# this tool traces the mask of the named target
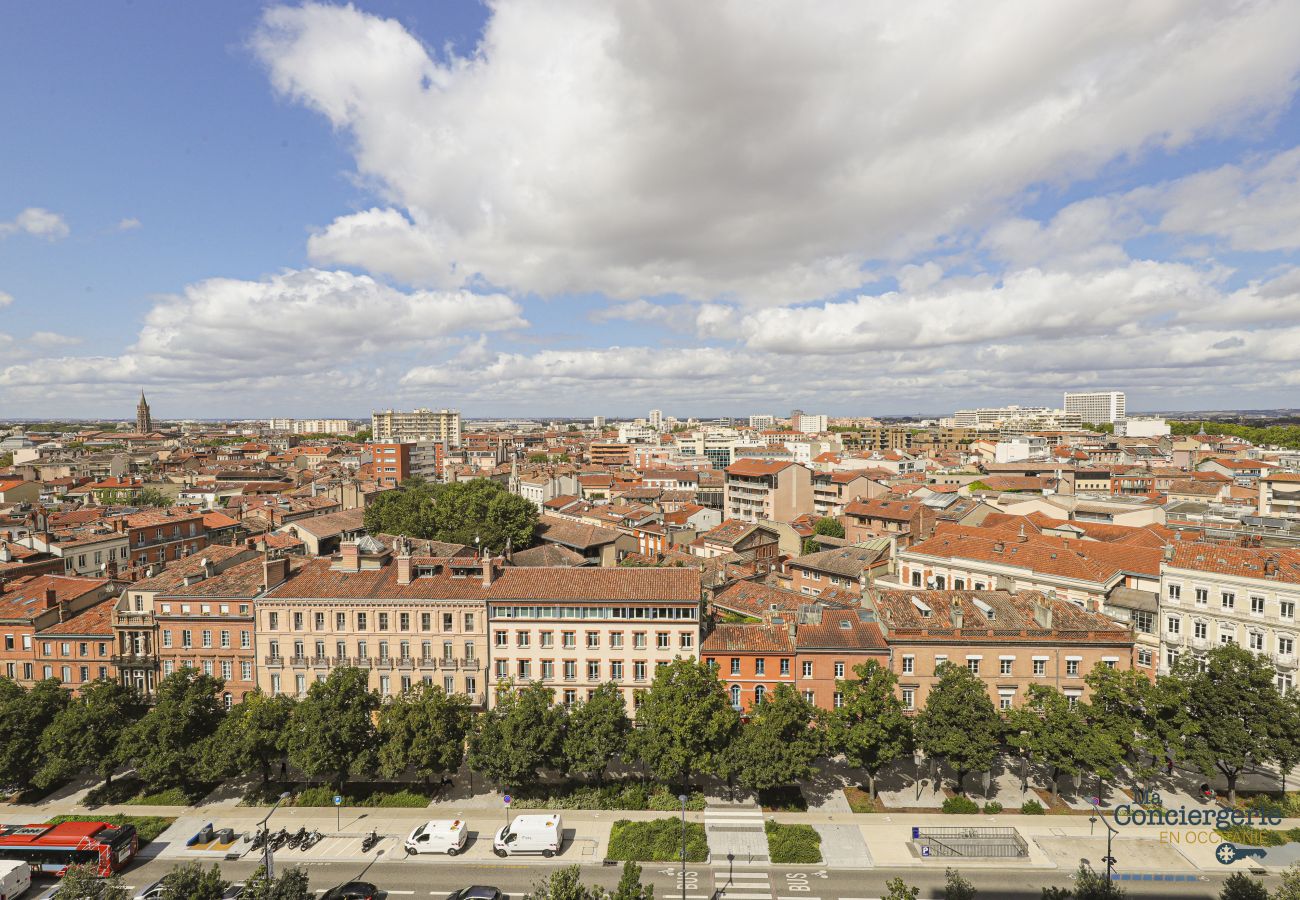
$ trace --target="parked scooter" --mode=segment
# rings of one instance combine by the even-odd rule
[[[291,849],[298,849],[305,839],[308,833],[305,827],[301,827],[298,831],[291,836],[288,842],[288,847]]]
[[[361,849],[363,853],[368,851],[378,844],[380,839],[376,831],[372,830],[372,832],[364,838],[361,844]]]
[[[322,840],[324,836],[319,830],[313,830],[305,839],[301,847],[304,851],[314,846]]]
[[[253,837],[252,844],[253,849],[262,849],[265,845],[269,836],[267,830],[264,828],[260,828]]]
[[[289,839],[290,836],[286,829],[281,828],[270,840],[270,846],[273,851],[281,849]]]

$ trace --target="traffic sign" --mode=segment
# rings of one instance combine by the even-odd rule
[[[931,854],[931,848],[927,845],[923,845],[921,848],[921,853],[923,857],[929,857]]]
[[[333,796],[333,801],[334,805],[339,806],[343,803],[343,796],[337,794]]]
[[[503,800],[506,807],[510,806],[512,802],[512,798],[509,794],[505,794]]]

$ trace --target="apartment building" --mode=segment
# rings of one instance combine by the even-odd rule
[[[490,695],[499,684],[539,681],[555,690],[556,701],[569,705],[588,696],[600,685],[611,681],[621,688],[630,713],[635,710],[637,689],[648,688],[656,667],[677,658],[698,659],[700,635],[700,577],[694,569],[679,568],[577,569],[518,568],[505,570],[486,590],[491,641],[488,686]]]
[[[404,442],[433,441],[452,447],[460,447],[462,435],[461,415],[457,410],[443,409],[435,411],[423,408],[408,412],[395,411],[391,409],[372,413],[371,422],[372,440],[379,442]]]
[[[1258,482],[1259,495],[1258,504],[1258,512],[1260,516],[1269,516],[1300,519],[1300,472],[1275,472],[1261,477]]]
[[[188,512],[167,508],[144,511],[119,517],[113,520],[115,527],[128,536],[130,555],[127,568],[130,575],[137,576],[153,564],[165,564],[195,554],[208,544],[202,512]]]
[[[112,662],[121,683],[134,688],[144,696],[152,696],[156,689],[161,669],[161,643],[159,639],[156,598],[161,594],[179,591],[204,580],[219,576],[231,567],[262,558],[255,550],[244,546],[217,546],[206,547],[202,555],[191,556],[153,572],[146,570],[145,577],[129,585],[115,601],[112,612],[113,648]]]
[[[726,468],[724,510],[726,517],[749,522],[764,520],[788,522],[813,511],[812,473],[808,468],[788,461],[741,459]]]
[[[593,442],[588,449],[589,461],[596,466],[622,467],[629,464],[631,459],[632,445],[620,442]]]
[[[1068,414],[1077,415],[1082,422],[1097,424],[1114,423],[1127,419],[1125,392],[1111,391],[1100,392],[1063,392],[1063,409]]]
[[[112,584],[107,579],[45,574],[9,579],[0,584],[0,630],[3,640],[0,662],[4,676],[27,688],[44,678],[59,678],[75,690],[82,682],[99,677],[111,677],[111,632],[105,633],[100,622],[100,607],[110,603]]]
[[[34,551],[50,554],[61,559],[65,574],[89,577],[111,577],[119,571],[129,568],[129,538],[126,533],[116,530],[101,522],[80,528],[65,530],[52,534],[48,532],[33,532],[18,540],[21,545]]]
[[[441,480],[444,462],[443,445],[440,441],[424,440],[420,441],[396,441],[376,442],[369,445],[376,480],[382,488],[395,488],[408,478],[419,477],[431,482]]]
[[[935,509],[914,498],[879,497],[868,500],[857,500],[847,504],[838,519],[844,528],[846,540],[856,543],[884,536],[895,538],[899,547],[907,547],[928,537],[935,525],[937,516]]]
[[[218,573],[212,564],[199,572],[203,577],[186,579],[176,586],[158,593],[154,599],[154,619],[158,639],[157,652],[163,678],[185,666],[223,680],[222,699],[227,708],[240,701],[257,686],[254,642],[255,620],[253,602],[269,588],[277,586],[287,578],[291,562],[286,558],[269,559],[259,556],[229,565]]]
[[[877,576],[887,574],[890,568],[892,540],[878,539],[867,544],[834,548],[793,558],[786,562],[786,569],[791,577],[791,590],[806,596],[819,596],[830,591],[850,596],[860,596],[862,592]]]
[[[443,558],[416,556],[411,542],[398,539],[393,550],[370,536],[342,544],[337,556],[308,560],[290,572],[287,579],[255,600],[257,684],[265,693],[304,696],[311,682],[324,679],[332,668],[355,665],[369,671],[369,687],[388,697],[411,687],[417,680],[439,685],[449,693],[465,694],[479,707],[485,703],[484,668],[487,660],[485,591],[501,568],[499,562],[473,557]]]
[[[1023,701],[1031,684],[1050,684],[1072,699],[1086,699],[1089,690],[1083,679],[1098,664],[1125,670],[1133,668],[1134,642],[1130,632],[1102,614],[1089,612],[1051,594],[1022,590],[877,590],[869,591],[863,601],[876,615],[877,623],[890,650],[889,663],[898,678],[903,706],[910,711],[923,708],[944,663],[965,666],[986,684],[991,700],[1003,711]]]
[[[1235,643],[1266,657],[1276,666],[1278,687],[1288,691],[1295,686],[1297,659],[1296,643],[1300,633],[1296,612],[1300,599],[1300,550],[1226,545],[1191,541],[1175,541],[1165,547],[1162,554],[1160,601],[1161,648],[1160,673],[1167,673],[1182,653],[1198,656],[1216,645]]]
[[[888,488],[859,469],[845,469],[828,472],[816,472],[812,473],[813,513],[820,517],[838,517],[848,503],[862,499],[873,499],[888,493]]]

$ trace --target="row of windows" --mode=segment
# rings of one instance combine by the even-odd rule
[[[754,658],[754,675],[762,676],[767,674],[767,660],[763,658]],[[742,659],[733,657],[730,661],[729,675],[738,676],[742,675]],[[804,678],[810,678],[814,676],[814,662],[805,660],[801,664],[801,673]],[[791,672],[791,660],[787,658],[778,659],[780,676],[789,676]],[[845,677],[846,665],[843,661],[835,661],[833,665],[834,677],[841,678]],[[719,663],[713,658],[709,658],[705,661],[708,665],[716,667]]]
[[[922,576],[922,571],[912,570],[910,577],[910,582],[913,587],[923,587]],[[967,579],[955,576],[952,580],[952,589],[957,590],[967,589]],[[941,590],[947,588],[947,578],[943,575],[935,575],[933,588]],[[984,581],[972,581],[969,589],[978,591],[985,590],[987,586]]]
[[[415,614],[407,612],[392,613],[386,612],[377,612],[373,614],[366,612],[334,612],[332,620],[334,632],[369,631],[372,621],[377,631],[413,631],[413,624],[418,623],[419,631],[429,632],[434,630],[434,614],[429,612]],[[286,615],[288,623],[294,631],[307,630],[307,613],[295,611]],[[312,631],[327,632],[330,615],[324,612],[313,612],[311,618]],[[454,631],[455,617],[453,613],[445,612],[440,614],[440,630],[445,633]],[[267,630],[279,631],[282,614],[277,611],[267,611]],[[467,612],[462,614],[462,630],[469,633],[475,631],[476,613]],[[348,628],[350,614],[354,627]]]
[[[74,655],[73,647],[75,643],[77,656],[84,658],[92,656],[92,643],[96,646],[95,654],[100,657],[108,657],[108,642],[80,642],[58,642],[59,656],[70,657]],[[12,651],[16,649],[16,635],[6,634],[4,638],[4,646],[6,651]],[[41,651],[43,656],[50,657],[54,655],[54,642],[43,641]],[[22,649],[32,649],[32,635],[22,635]]]
[[[213,615],[213,605],[208,603],[199,604],[199,610],[202,615]],[[231,615],[231,604],[217,604],[218,615]],[[162,615],[168,615],[173,613],[173,603],[161,603],[159,608]],[[188,603],[183,603],[178,606],[182,615],[192,615],[193,605]],[[143,611],[142,596],[137,594],[135,598],[135,611]],[[249,604],[238,604],[238,613],[246,616],[249,612]]]
[[[514,633],[513,647],[528,648],[533,645],[533,632],[520,630]],[[543,630],[537,633],[537,647],[548,649],[555,647],[555,631]],[[564,649],[577,649],[577,631],[560,631],[560,647]],[[691,631],[678,632],[676,645],[680,649],[692,649],[695,644],[695,633]],[[602,633],[598,631],[586,631],[584,637],[584,644],[587,649],[599,649],[602,645]],[[655,633],[656,649],[670,651],[673,647],[672,632]],[[499,648],[511,647],[510,632],[498,630],[493,633],[493,646]],[[647,649],[648,632],[632,632],[632,645],[633,649]],[[608,644],[611,649],[620,649],[624,647],[624,632],[609,632]]]
[[[92,679],[92,667],[85,665],[74,667],[65,665],[59,669],[59,680],[66,684],[84,683]],[[22,679],[30,681],[34,679],[34,665],[30,663],[22,663]],[[18,678],[18,664],[9,661],[6,665],[6,677],[14,681]],[[108,678],[108,667],[100,665],[94,669],[95,673],[94,678]],[[47,679],[55,677],[53,665],[44,665],[42,669],[42,678]]]
[[[308,682],[306,674],[297,674],[294,681],[294,688],[298,696],[305,696],[308,691]],[[391,676],[383,675],[379,677],[379,693],[384,696],[392,696],[393,683]],[[284,692],[281,675],[274,672],[271,676],[271,693],[278,696]],[[464,680],[464,693],[472,697],[477,691],[477,680],[475,676],[467,675]],[[448,675],[443,678],[442,688],[448,694],[456,693],[455,676]],[[413,687],[414,682],[411,676],[401,675],[397,684],[400,691],[405,692]],[[421,680],[426,684],[433,684],[433,676],[424,676]],[[317,673],[314,681],[323,682],[327,676]]]
[[[1262,652],[1266,650],[1266,633],[1246,625],[1247,635],[1247,645],[1251,650]],[[1238,626],[1232,623],[1219,622],[1217,628],[1219,644],[1233,644],[1237,642]],[[1290,655],[1295,652],[1295,640],[1293,636],[1278,634],[1276,638],[1276,653]],[[1195,618],[1192,622],[1192,635],[1193,639],[1208,640],[1209,622]],[[1168,636],[1179,636],[1182,632],[1182,616],[1170,615],[1166,621],[1166,632]]]
[[[179,668],[186,667],[197,669],[210,676],[218,675],[223,679],[228,681],[233,677],[234,665],[231,660],[221,660],[214,664],[213,660],[208,659],[202,660],[197,663],[193,660],[180,660],[178,666],[178,661],[171,659],[163,659],[162,664],[162,671],[164,676],[171,674]],[[253,663],[249,659],[239,663],[241,681],[253,681]]]
[[[497,680],[514,679],[523,681],[532,680],[535,676],[543,681],[551,681],[556,679],[556,660],[541,660],[535,668],[533,660],[520,659],[512,666],[509,660],[496,660],[494,667],[494,673]],[[605,677],[605,664],[600,661],[586,661],[581,670],[585,672],[586,680],[591,682],[612,681],[619,682],[625,679],[624,661],[608,661],[608,678]],[[576,681],[580,670],[578,660],[562,660],[559,670],[564,681]],[[634,661],[632,665],[632,680],[636,682],[647,681],[648,665],[646,661]],[[656,667],[666,665],[666,661],[657,661]]]
[[[611,620],[695,620],[699,610],[695,607],[665,607],[635,606],[631,607],[517,606],[491,605],[488,616],[493,619],[572,619]]]
[[[1253,615],[1266,615],[1268,607],[1267,597],[1252,594],[1248,596],[1249,612]],[[1296,604],[1295,600],[1277,600],[1277,614],[1280,618],[1291,620],[1295,618]],[[1235,591],[1221,590],[1218,593],[1218,604],[1221,609],[1230,610],[1236,609],[1237,595]],[[1210,601],[1210,588],[1201,586],[1193,586],[1195,605],[1208,606]],[[1169,583],[1166,588],[1169,601],[1175,603],[1181,602],[1182,584]]]
[[[214,630],[208,629],[203,629],[199,631],[200,639],[199,647],[206,648],[212,648],[218,646],[223,649],[228,649],[232,647],[232,631],[223,629],[215,632],[216,639],[218,643],[214,646]],[[184,648],[190,648],[194,646],[193,639],[193,631],[189,629],[179,629],[179,647]],[[239,630],[239,646],[242,650],[251,648],[251,632],[247,630]],[[173,630],[164,628],[161,633],[162,647],[167,648],[173,647]]]
[[[76,568],[80,570],[86,568],[88,561],[88,556],[93,556],[93,565],[98,566],[113,561],[117,558],[118,552],[111,548],[106,551],[98,550],[89,555],[85,553],[78,554],[76,558]],[[123,545],[120,549],[120,558],[126,560],[129,555],[129,549]]]
[[[454,642],[449,640],[441,643],[441,657],[435,657],[435,644],[431,641],[422,641],[418,647],[420,659],[456,659]],[[413,659],[412,651],[414,644],[410,641],[400,641],[396,643],[397,659]],[[388,640],[379,640],[376,644],[379,659],[390,659],[393,646]],[[328,657],[328,643],[323,640],[316,640],[312,648],[314,658],[321,659]],[[339,659],[350,656],[348,642],[340,640],[333,643],[334,656]],[[307,656],[308,646],[305,641],[297,640],[292,645],[294,658],[303,658]],[[462,643],[463,659],[471,661],[477,657],[473,640]],[[372,645],[366,640],[358,640],[356,644],[356,657],[367,658]],[[273,639],[268,644],[269,655],[274,658],[281,657],[281,645],[279,640]]]
[[[168,536],[166,527],[153,528],[152,540],[157,541],[165,540]],[[150,539],[149,529],[141,529],[135,535],[137,547]],[[170,536],[173,539],[180,539],[183,535],[182,525],[172,525]],[[188,527],[188,536],[192,537],[198,535],[197,522],[189,522]]]
[[[998,675],[1003,676],[1015,676],[1016,657],[998,659]],[[1065,676],[1070,677],[1078,677],[1081,673],[1081,659],[1068,657],[1065,661]],[[903,655],[901,659],[901,670],[904,675],[917,675],[915,656]],[[1043,658],[1032,658],[1032,675],[1036,677],[1046,676],[1048,660]],[[982,657],[967,656],[964,662],[969,671],[977,675],[982,674]],[[940,666],[950,661],[945,655],[936,655],[934,675],[938,675]],[[1115,668],[1117,659],[1103,659],[1104,664],[1111,668]]]

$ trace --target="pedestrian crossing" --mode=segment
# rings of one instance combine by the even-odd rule
[[[773,900],[775,894],[772,887],[770,872],[762,869],[736,869],[729,871],[715,871],[714,876],[715,897],[719,900]],[[801,898],[801,900],[812,900],[812,898]]]
[[[716,804],[706,807],[704,814],[704,824],[711,857],[716,862],[726,861],[730,863],[763,865],[770,864],[762,810],[755,804]]]

